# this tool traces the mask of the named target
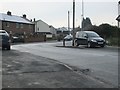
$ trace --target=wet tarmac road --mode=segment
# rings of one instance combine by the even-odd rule
[[[21,88],[30,87],[37,88],[41,88],[52,87],[57,88],[61,87],[66,88],[94,88],[101,88],[103,87],[108,88],[113,87],[117,88],[118,86],[118,51],[119,50],[110,48],[111,49],[105,48],[87,48],[81,47],[75,48],[71,48],[55,47],[61,44],[61,42],[57,43],[51,42],[53,43],[39,43],[29,44],[13,45],[11,51],[3,51],[2,56],[3,56],[2,60],[3,68],[3,82],[2,86],[10,88],[10,87],[14,88],[16,87]],[[23,85],[22,81],[23,82],[25,83]],[[98,57],[100,58],[95,58]],[[61,79],[56,79],[59,78]],[[9,83],[12,82],[14,83]]]
[[[3,51],[2,54],[2,88],[108,88],[112,87],[114,87],[110,85],[93,78],[82,73],[76,73],[76,71],[73,71],[68,68],[64,65],[55,60],[46,58],[39,56],[34,55],[32,54],[20,52],[15,50],[10,50],[12,51]],[[23,89],[19,89],[21,90]]]
[[[53,59],[62,63],[66,65],[74,71],[74,70],[78,72],[81,71],[90,76],[105,83],[111,84],[111,86],[116,87],[118,87],[118,50],[119,49],[110,47],[112,48],[107,47],[103,48],[86,48],[82,46],[81,46],[77,48],[73,48],[67,47],[69,48],[59,47],[55,47],[57,46],[61,46],[62,44],[62,42],[53,42],[49,43],[35,43],[31,44],[17,45],[13,46],[13,49],[18,50],[22,52],[27,52],[35,55],[44,57],[48,58]],[[68,44],[66,43],[66,45],[70,45]]]

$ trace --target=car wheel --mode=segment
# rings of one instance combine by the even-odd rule
[[[79,46],[80,45],[76,42],[78,41],[75,41],[75,46]]]
[[[91,43],[89,42],[88,41],[87,47],[90,48],[91,47]]]
[[[105,45],[101,45],[102,49]]]

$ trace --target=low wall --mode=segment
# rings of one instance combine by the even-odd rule
[[[41,42],[46,41],[46,36],[44,35],[25,35],[24,38],[24,42]]]

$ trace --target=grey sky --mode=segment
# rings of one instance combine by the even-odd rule
[[[27,18],[31,19],[36,18],[36,20],[40,19],[44,21],[50,25],[52,25],[57,28],[60,27],[65,26],[66,28],[67,24],[67,15],[68,9],[70,12],[70,18],[71,16],[70,22],[72,28],[72,1],[74,0],[65,0],[67,1],[60,0],[62,1],[54,0],[20,0],[0,0],[0,12],[2,13],[6,13],[8,10],[12,12],[13,16],[14,15],[22,16],[22,14],[26,14],[27,16]],[[117,21],[115,20],[117,16],[118,12],[118,0],[108,0],[104,1],[98,0],[84,0],[84,15],[85,17],[89,17],[91,20],[93,25],[99,25],[103,23],[108,23],[112,25],[117,25]],[[83,0],[76,0],[76,20],[75,18],[76,27],[80,25],[81,21],[81,1]]]

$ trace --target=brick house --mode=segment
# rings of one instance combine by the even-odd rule
[[[13,15],[12,14],[9,10],[7,13],[8,14],[0,13],[0,29],[4,29],[5,30],[9,33],[12,33],[13,35],[16,34],[30,34],[34,33],[35,27],[34,23],[27,19],[25,13],[23,16],[19,16]]]

